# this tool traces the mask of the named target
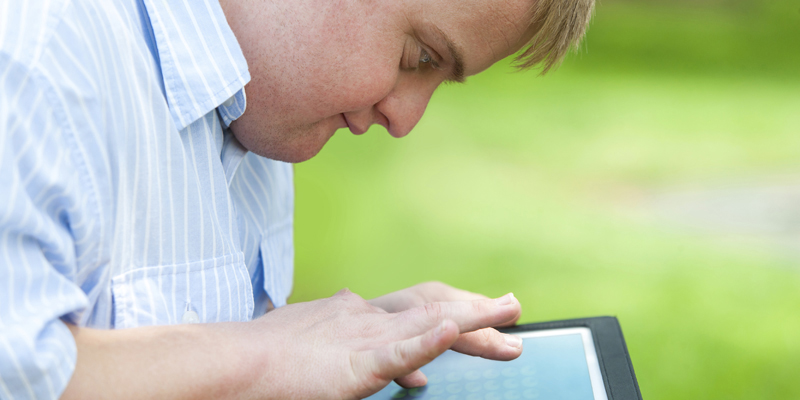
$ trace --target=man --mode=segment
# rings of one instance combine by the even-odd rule
[[[593,0],[404,0],[283,0],[158,0],[4,1],[0,4],[0,289],[0,398],[361,398],[376,392],[393,380],[406,387],[423,386],[427,379],[417,369],[447,349],[500,360],[514,359],[521,353],[521,341],[490,328],[515,323],[521,307],[512,294],[494,300],[432,282],[366,301],[344,289],[329,299],[286,305],[292,282],[292,170],[290,164],[312,158],[338,128],[360,134],[377,122],[396,138],[407,135],[420,118],[434,89],[445,80],[459,82],[528,45],[519,60],[522,66],[553,66],[583,35],[593,4]]]

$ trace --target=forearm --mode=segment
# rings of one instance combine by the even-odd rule
[[[78,351],[76,368],[62,399],[104,398],[125,399],[157,398],[162,399],[251,398],[256,389],[265,385],[261,378],[269,367],[269,358],[262,349],[266,338],[262,337],[257,341],[253,322],[243,323],[190,324],[170,326],[147,327],[119,330],[101,330],[77,327],[68,325],[75,339]]]
[[[294,399],[359,399],[374,394],[395,379],[411,387],[425,384],[425,378],[418,370],[470,332],[505,323],[519,317],[520,305],[510,293],[502,298],[430,303],[393,314],[380,310],[349,290],[342,290],[332,297],[278,308],[251,322],[203,324],[134,328],[113,331],[70,327],[77,344],[77,368],[62,398],[69,399],[98,398],[126,399],[130,398],[187,399],[223,398]],[[521,353],[521,346],[514,347],[505,342],[498,331],[487,337],[483,345],[462,346],[461,352],[497,359],[513,359]]]

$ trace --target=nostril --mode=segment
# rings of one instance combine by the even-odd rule
[[[374,122],[384,127],[387,131],[391,132],[390,129],[391,125],[390,122],[386,116],[382,113],[378,111],[377,113],[376,111],[376,119],[378,119]]]
[[[392,124],[392,123],[383,113],[379,112],[376,115],[376,119],[375,123],[379,124],[384,127],[391,136],[395,138],[401,138],[405,136],[409,133],[410,129],[404,129],[396,124]]]
[[[381,123],[392,137],[399,138],[404,137],[410,133],[420,120],[426,108],[428,98],[420,98],[416,95],[410,98],[401,94],[392,95],[377,104],[375,108],[377,112],[375,114],[376,122]]]

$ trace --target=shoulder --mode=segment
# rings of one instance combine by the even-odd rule
[[[7,62],[16,62],[30,66],[35,64],[52,38],[53,34],[62,21],[71,5],[71,0],[26,0],[22,1],[2,0],[0,4],[0,20],[4,20],[0,25],[0,53]]]
[[[109,54],[126,54],[125,49],[136,48],[140,25],[136,0],[25,0],[21,1],[0,0],[0,69],[20,68],[33,72],[37,71],[54,86],[61,86],[60,75],[71,77],[82,74],[89,82],[98,79],[93,69],[110,68]]]

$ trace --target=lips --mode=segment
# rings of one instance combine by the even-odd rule
[[[363,131],[351,124],[344,113],[341,114],[347,128],[355,135],[360,135],[366,132],[364,131]]]

